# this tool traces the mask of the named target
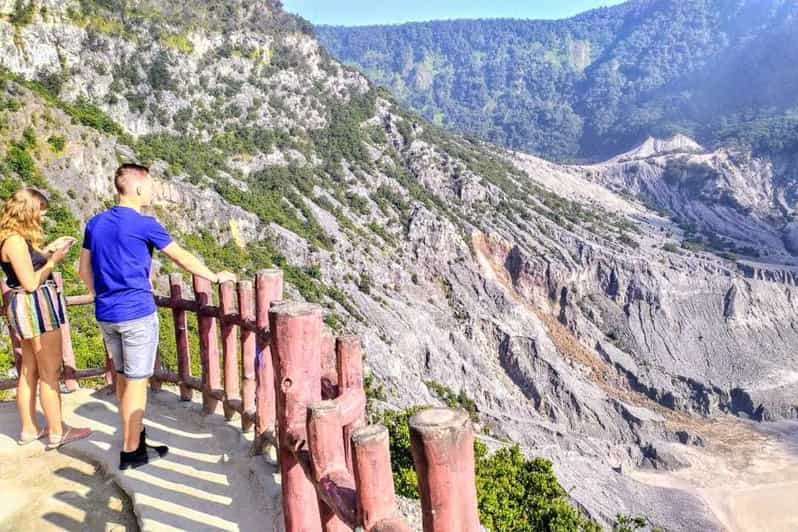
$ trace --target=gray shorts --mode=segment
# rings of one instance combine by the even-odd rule
[[[114,363],[117,373],[121,373],[128,379],[144,379],[153,376],[159,340],[159,322],[157,312],[144,317],[117,323],[100,321],[99,323],[107,348]]]

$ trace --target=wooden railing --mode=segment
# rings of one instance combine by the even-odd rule
[[[366,424],[361,343],[356,336],[331,337],[323,325],[321,307],[312,304],[283,302],[283,272],[273,269],[259,272],[254,282],[224,283],[218,287],[218,305],[214,305],[211,284],[200,277],[193,277],[193,300],[186,297],[181,274],[170,275],[170,296],[154,296],[157,307],[170,309],[174,326],[177,372],[165,371],[158,360],[152,386],[158,390],[164,381],[178,385],[180,400],[192,400],[194,391],[201,391],[204,412],[215,413],[220,403],[227,420],[240,413],[242,431],[255,430],[253,448],[258,454],[271,444],[278,450],[286,531],[290,532],[362,530],[390,532],[410,530],[406,522],[398,516],[390,462],[388,432],[384,426]],[[410,420],[412,451],[419,480],[424,530],[428,532],[479,531],[474,473],[473,430],[466,412],[446,409],[422,410]],[[105,368],[76,369],[68,321],[62,329],[64,369],[62,378],[68,390],[77,390],[80,380],[105,375],[106,384],[113,385],[114,365],[107,355]],[[192,375],[187,313],[197,315],[201,376]],[[62,297],[64,308],[94,303],[90,295]],[[20,342],[15,332],[9,327],[16,357],[21,357]],[[0,389],[14,388],[16,380],[0,380]],[[63,293],[62,277],[56,275],[59,292]],[[4,305],[9,292],[4,285]]]

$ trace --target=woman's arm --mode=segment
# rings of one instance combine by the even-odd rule
[[[53,259],[59,252],[54,252],[43,267],[37,271],[34,271],[29,250],[26,242],[20,235],[13,235],[7,239],[4,248],[8,260],[11,264],[23,290],[30,292],[35,291],[50,274],[58,261]]]

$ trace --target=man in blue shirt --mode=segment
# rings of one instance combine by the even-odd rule
[[[213,273],[199,260],[174,242],[166,230],[155,218],[141,214],[142,208],[151,205],[153,184],[147,168],[127,163],[118,169],[115,176],[115,186],[119,195],[119,204],[93,217],[86,225],[80,264],[80,276],[95,296],[95,314],[117,372],[116,387],[123,432],[123,443],[120,455],[120,469],[137,468],[168,453],[167,446],[147,446],[143,423],[144,412],[146,407],[148,379],[153,375],[159,337],[159,327],[150,278],[152,253],[156,248],[187,271],[216,283],[236,279],[230,272]]]

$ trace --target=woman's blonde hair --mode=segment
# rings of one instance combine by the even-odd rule
[[[48,200],[42,192],[32,188],[22,188],[13,194],[5,203],[0,214],[0,244],[9,237],[16,234],[30,242],[35,249],[39,249],[43,240],[43,211],[48,208]]]

